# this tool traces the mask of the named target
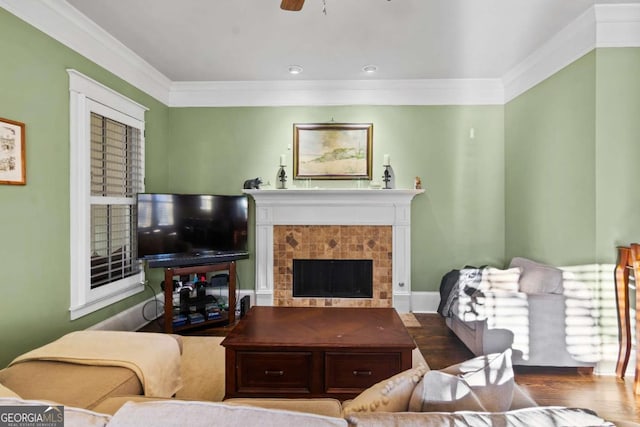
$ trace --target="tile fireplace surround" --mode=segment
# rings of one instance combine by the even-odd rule
[[[301,306],[378,307],[392,306],[400,312],[409,312],[411,308],[411,241],[411,199],[425,190],[395,189],[289,189],[285,190],[243,190],[255,200],[256,210],[255,253],[256,265],[255,304],[260,305]],[[372,259],[374,263],[374,281],[373,298],[292,298],[292,258],[321,259]]]
[[[275,225],[273,234],[274,246],[274,306],[326,306],[349,307],[392,307],[392,230],[392,226],[350,225]],[[293,277],[293,259],[369,260],[373,260],[373,298],[296,298],[292,297]]]

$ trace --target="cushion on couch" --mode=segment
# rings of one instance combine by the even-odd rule
[[[558,407],[536,407],[496,413],[488,412],[481,412],[463,411],[451,413],[437,412],[413,413],[409,412],[399,413],[378,413],[374,414],[360,413],[353,413],[346,418],[351,426],[384,427],[392,426],[413,427],[472,426],[483,426],[520,427],[524,426],[549,427],[569,426],[578,427],[614,427],[614,424],[608,422],[588,410]]]
[[[347,414],[355,412],[375,412],[379,411],[392,412],[406,411],[408,407],[409,401],[416,385],[429,369],[424,364],[417,367],[407,370],[395,375],[390,378],[375,384],[362,392],[352,400],[343,403],[343,413]]]
[[[224,404],[254,406],[269,409],[277,409],[315,414],[334,417],[342,417],[342,407],[339,400],[331,398],[298,398],[294,399],[278,398],[232,398],[224,401]],[[138,403],[147,402],[165,401],[170,399],[163,399],[141,396],[113,396],[107,398],[91,409],[97,412],[113,415],[125,404],[129,402],[134,402]],[[172,399],[170,400],[193,401],[196,399]]]
[[[224,400],[225,404],[254,406],[269,409],[277,409],[307,413],[333,417],[342,417],[342,406],[339,400],[331,398],[297,398],[293,399],[283,398],[233,398]]]
[[[64,405],[90,409],[108,395],[132,395],[143,394],[142,384],[134,372],[126,368],[120,367],[80,365],[62,362],[46,361],[31,361],[13,365],[0,371],[0,383],[25,399],[41,399],[54,401]]]
[[[98,330],[79,330],[68,333],[53,341],[16,357],[9,366],[36,361],[56,361],[95,366],[114,366],[123,367],[135,372],[143,386],[144,395],[155,397],[172,397],[182,386],[180,346],[174,336],[158,333]]]
[[[548,293],[563,294],[563,275],[562,270],[553,266],[540,263],[526,258],[518,257],[514,257],[511,261],[509,268],[518,267],[522,269],[520,280],[520,291],[526,293],[532,294],[541,293]]]
[[[504,270],[491,267],[482,269],[482,275],[480,289],[484,291],[496,291],[519,292],[519,282],[521,274],[521,269],[518,267],[511,268]]]
[[[513,399],[515,383],[513,370],[511,362],[511,348],[503,352],[479,356],[464,362],[443,369],[439,371],[431,371],[425,374],[423,378],[416,386],[410,399],[408,409],[411,412],[475,410],[484,410],[492,412],[505,411],[509,409]]]
[[[151,402],[139,403],[130,402],[121,407],[111,419],[108,427],[137,427],[141,425],[171,427],[208,427],[214,425],[222,425],[230,427],[260,426],[265,427],[299,426],[312,427],[347,427],[346,419],[275,409],[266,409],[258,407],[225,404],[216,402],[206,402],[171,400]]]

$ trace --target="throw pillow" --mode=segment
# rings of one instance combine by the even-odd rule
[[[481,289],[487,291],[498,291],[519,292],[519,282],[521,274],[521,270],[519,267],[511,268],[505,270],[490,267],[482,269]]]
[[[510,267],[518,267],[522,269],[522,273],[520,279],[520,291],[531,294],[542,293],[564,294],[563,281],[563,274],[562,270],[553,266],[539,263],[529,259],[518,257],[514,257],[510,263]]]
[[[365,390],[352,400],[344,403],[343,408],[344,415],[357,412],[402,412],[407,410],[410,398],[416,385],[422,378],[428,370],[427,366],[421,365],[420,366],[404,371],[374,385]]]
[[[494,412],[505,411],[509,409],[513,400],[514,386],[514,375],[511,360],[511,348],[503,352],[480,356],[438,371],[445,376],[425,375],[423,379],[415,388],[410,400],[408,409],[413,412],[442,410],[435,408],[448,407],[447,411],[466,410],[477,410],[478,406],[487,411]],[[449,388],[444,390],[430,390],[429,387],[439,386]]]
[[[474,392],[464,379],[456,375],[449,374],[439,371],[431,371],[426,373],[422,379],[416,386],[410,399],[408,408],[410,412],[453,412],[462,410],[477,411],[485,411],[485,409]]]
[[[512,350],[508,349],[503,352],[479,356],[470,360],[448,367],[441,371],[454,375],[458,375],[462,376],[472,389],[486,410],[492,412],[506,411],[510,408],[513,398],[514,385],[515,385],[512,363]]]

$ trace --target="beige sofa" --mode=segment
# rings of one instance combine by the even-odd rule
[[[273,426],[292,425],[321,426],[466,425],[609,426],[613,425],[587,410],[555,407],[537,407],[534,401],[515,384],[511,364],[511,355],[509,351],[480,357],[439,371],[430,370],[423,363],[371,387],[350,401],[340,402],[334,399],[232,399],[221,402],[213,402],[144,395],[146,378],[126,372],[126,368],[109,366],[87,366],[60,361],[25,360],[0,371],[0,406],[35,405],[64,404],[65,426],[203,426],[214,425],[239,426],[252,425]],[[177,349],[179,341],[173,340]]]

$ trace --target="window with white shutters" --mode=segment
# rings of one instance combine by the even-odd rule
[[[74,70],[68,70],[70,81],[70,163],[71,277],[71,319],[78,318],[143,290],[144,274],[141,263],[136,259],[136,194],[144,190],[144,107]]]
[[[98,287],[140,273],[141,265],[136,259],[136,226],[135,196],[141,190],[143,180],[142,171],[140,130],[92,112],[91,117],[91,288]]]

